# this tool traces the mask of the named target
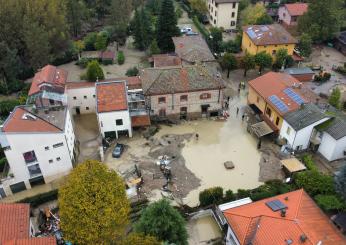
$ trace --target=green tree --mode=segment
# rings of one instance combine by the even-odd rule
[[[152,32],[149,14],[147,12],[144,8],[141,8],[140,12],[136,10],[135,13],[133,25],[133,29],[134,43],[137,49],[144,50],[146,49],[150,46],[152,38]]]
[[[114,26],[127,26],[130,20],[131,13],[133,9],[132,0],[125,0],[127,1],[121,0],[111,0],[111,9],[110,13],[111,19],[111,24]]]
[[[339,194],[341,194],[344,199],[346,200],[346,164],[345,167],[344,165],[336,176],[335,178],[335,182],[336,190],[337,190]]]
[[[302,16],[298,20],[298,29],[301,33],[305,33],[309,34],[313,41],[319,43],[333,38],[335,34],[339,31],[342,19],[342,14],[343,9],[341,0],[327,0],[329,1],[321,0],[313,0],[315,1],[310,1],[308,11]]]
[[[78,40],[73,43],[76,50],[77,50],[78,56],[78,60],[82,59],[81,58],[81,54],[82,52],[85,48],[84,42],[82,40]]]
[[[188,237],[185,225],[185,221],[178,211],[172,207],[168,201],[164,199],[160,200],[151,204],[143,211],[139,220],[136,224],[134,228],[136,232],[144,233],[146,235],[150,235],[155,236],[158,240],[170,242],[168,243],[173,244],[187,245],[187,237]]]
[[[161,6],[161,0],[147,0],[145,6],[145,7],[151,14],[157,16],[155,15],[159,15],[160,10]]]
[[[104,74],[102,69],[98,62],[99,61],[93,60],[88,63],[87,68],[86,77],[88,81],[95,82],[97,80],[103,80],[104,78]]]
[[[0,118],[3,119],[7,118],[10,113],[16,106],[20,105],[20,104],[18,100],[5,100],[0,102]]]
[[[273,20],[272,17],[267,14],[262,15],[261,17],[257,18],[256,23],[254,24],[261,25],[273,24]]]
[[[258,24],[258,21],[263,21],[263,18],[267,18],[263,16],[267,16],[266,9],[263,4],[259,3],[258,3],[254,5],[248,5],[241,13],[241,21],[242,25],[251,25]]]
[[[335,195],[318,195],[314,197],[318,205],[319,206],[325,211],[329,212],[330,211],[338,211],[344,208],[345,206],[343,202]]]
[[[223,57],[222,57],[220,61],[220,66],[221,64],[222,69],[227,69],[227,78],[229,78],[230,72],[232,70],[236,69],[237,67],[237,61],[235,57],[235,56],[229,53],[225,53]]]
[[[66,0],[66,11],[67,9],[66,15],[67,21],[70,27],[70,31],[74,37],[77,37],[81,32],[82,26],[82,22],[88,19],[88,11],[83,0]]]
[[[300,52],[303,57],[309,57],[312,51],[312,40],[308,33],[303,33],[300,37],[300,39],[298,44],[298,48]]]
[[[261,74],[263,69],[266,68],[271,67],[273,60],[271,55],[264,51],[257,53],[254,58],[255,60],[256,65],[259,66],[259,73]]]
[[[161,242],[157,241],[157,239],[153,236],[147,235],[147,236],[140,233],[130,233],[124,240],[124,241],[119,244],[122,245],[161,245]]]
[[[247,52],[246,53],[242,59],[241,62],[241,66],[244,70],[244,77],[246,77],[248,70],[254,69],[255,67],[255,57]]]
[[[125,57],[123,52],[121,51],[119,51],[117,55],[117,63],[120,65],[124,64],[125,60]]]
[[[330,176],[323,174],[322,174],[317,171],[312,171],[308,170],[310,171],[306,171],[298,173],[294,175],[295,184],[300,188],[304,188],[307,193],[313,197],[319,194],[327,195],[331,195],[335,194],[334,183],[333,178]]]
[[[105,50],[107,48],[108,40],[108,34],[104,31],[102,31],[97,34],[96,40],[94,46],[95,44],[95,49],[98,50]]]
[[[172,38],[172,37],[177,36],[181,35],[180,34],[179,28],[177,26],[177,19],[175,15],[175,11],[174,7],[173,2],[172,0],[162,0],[160,12],[158,17],[156,39],[159,47],[162,52],[170,52],[174,51],[174,44]]]
[[[217,27],[211,27],[209,30],[210,34],[208,42],[212,52],[214,53],[218,53],[222,52],[222,41],[223,43],[222,29],[221,29]]]
[[[330,105],[334,106],[334,107],[339,109],[341,106],[341,100],[340,102],[341,96],[341,92],[339,88],[337,87],[335,88],[334,88],[330,96],[328,101]]]
[[[97,33],[93,32],[89,33],[88,33],[83,40],[85,47],[86,50],[88,51],[95,50],[95,44],[97,37]]]
[[[203,14],[207,13],[208,9],[207,5],[205,0],[189,0],[190,5],[195,12],[199,14]]]
[[[16,79],[17,75],[19,74],[21,70],[21,66],[19,62],[19,59],[17,55],[17,50],[10,50],[6,43],[4,42],[0,42],[0,81],[1,87],[5,88],[1,91],[6,94],[10,92],[8,88],[12,82],[13,83]]]
[[[130,68],[127,70],[125,75],[129,77],[136,76],[138,75],[139,71],[137,67],[135,66],[131,68]]]
[[[125,191],[125,185],[121,177],[114,171],[108,169],[106,165],[94,160],[88,160],[83,163],[81,163],[72,171],[63,187],[59,189],[58,201],[60,210],[61,228],[63,230],[65,239],[75,244],[112,244],[120,238],[124,236],[127,223],[128,225],[129,203]]]
[[[250,5],[250,0],[240,0],[239,5],[238,9],[239,7],[239,12],[243,11],[244,9]]]
[[[275,66],[278,70],[279,69],[283,67],[286,67],[287,65],[287,60],[289,56],[288,53],[287,49],[283,48],[279,48],[281,49],[277,50],[275,57]]]
[[[150,52],[150,55],[160,54],[161,52],[158,46],[156,39],[154,39],[151,43],[149,48]]]
[[[213,187],[204,190],[199,193],[199,198],[200,206],[207,206],[213,204],[219,204],[222,202],[223,198],[223,188],[221,187]]]

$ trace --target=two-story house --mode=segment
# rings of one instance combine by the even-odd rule
[[[249,81],[249,85],[248,104],[260,112],[262,119],[267,122],[270,127],[276,132],[278,133],[281,128],[283,122],[283,118],[286,113],[297,110],[299,109],[301,104],[309,102],[302,94],[302,86],[296,78],[284,73],[269,72],[253,80]]]
[[[150,68],[142,70],[140,75],[144,94],[146,98],[146,103],[150,108],[150,116],[166,117],[174,119],[192,119],[204,116],[209,116],[218,115],[218,112],[222,109],[223,105],[224,90],[225,86],[220,74],[212,71],[210,67],[199,65],[194,66],[174,67]]]
[[[285,4],[279,7],[278,14],[279,18],[279,22],[286,26],[290,27],[291,26],[296,26],[298,23],[298,18],[304,14],[308,9],[308,4],[304,3],[293,3],[289,4]]]
[[[269,54],[275,59],[276,52],[280,49],[286,49],[289,56],[294,54],[293,53],[297,40],[290,35],[281,25],[277,24],[273,24],[271,25],[257,25],[247,26],[243,27],[242,50],[251,54],[254,55],[260,52],[264,51]]]
[[[207,4],[208,8],[210,22],[212,26],[222,28],[225,30],[232,30],[236,29],[238,14],[238,9],[240,0],[207,0]]]

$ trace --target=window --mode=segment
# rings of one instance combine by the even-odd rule
[[[217,12],[216,10],[214,14],[215,16],[216,18]]]
[[[31,178],[34,177],[41,175],[42,175],[42,174],[39,164],[34,164],[36,165],[28,166],[28,170]]]
[[[117,119],[116,121],[116,125],[119,126],[123,125],[123,120],[121,119]]]
[[[49,101],[50,105],[54,105],[55,101],[53,99],[49,99]]]
[[[235,26],[236,22],[235,21],[231,21],[231,26]]]
[[[84,99],[87,99],[87,96],[84,96]]]
[[[232,12],[231,17],[234,18],[235,16],[235,12]]]
[[[166,103],[166,97],[159,97],[158,99],[158,103]]]
[[[273,50],[272,53],[272,55],[275,55],[276,54],[276,50]]]
[[[73,98],[73,100],[76,100],[77,99],[75,95]]]
[[[34,151],[31,151],[23,153],[23,155],[24,159],[27,164],[32,163],[37,161],[37,159]]]
[[[54,143],[53,148],[57,148],[63,146],[63,143],[61,142],[56,144],[55,145]]]
[[[89,110],[89,107],[86,107],[86,110]]]
[[[271,109],[267,107],[266,109],[266,113],[270,118],[271,116]]]
[[[50,158],[49,163],[53,163],[53,159],[51,159]]]
[[[181,103],[182,102],[186,102],[188,99],[188,95],[181,95],[180,98]]]
[[[236,3],[233,3],[233,7],[232,5],[233,9],[236,8]]]
[[[57,157],[56,160],[59,161],[62,159],[59,157]]]
[[[216,19],[214,19],[214,24],[216,24]]]
[[[166,116],[166,110],[164,109],[160,109],[159,112],[159,116],[164,117]]]
[[[43,149],[48,150],[49,150],[49,146],[47,146]]]
[[[204,93],[200,95],[200,99],[202,100],[206,99],[210,99],[211,98],[211,94],[209,93]]]
[[[276,122],[275,123],[278,127],[280,120],[280,118],[278,117],[276,117]]]
[[[287,127],[287,132],[286,130],[287,135],[289,135],[291,130],[291,128],[289,127]]]
[[[261,102],[260,101],[260,99],[257,95],[257,103]]]

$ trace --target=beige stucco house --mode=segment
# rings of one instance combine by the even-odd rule
[[[236,29],[237,20],[238,14],[239,0],[206,0],[208,8],[209,14],[210,23],[215,27],[224,28],[224,30],[232,30]]]

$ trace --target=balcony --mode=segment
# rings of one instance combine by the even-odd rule
[[[35,165],[28,166],[28,170],[30,175],[30,178],[39,177],[37,176],[42,176],[42,174],[41,170],[39,166],[39,164],[35,164]]]
[[[145,99],[145,98],[143,94],[141,93],[129,93],[128,96],[128,103],[139,102],[143,101],[144,103]]]

